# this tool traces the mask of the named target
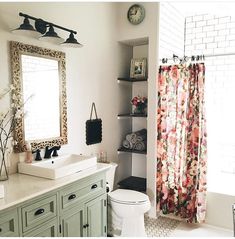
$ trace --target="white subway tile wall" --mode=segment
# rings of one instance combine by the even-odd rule
[[[235,173],[235,142],[233,136],[235,129],[235,115],[233,107],[235,100],[235,82],[234,78],[235,74],[235,55],[231,55],[229,56],[218,56],[207,58],[205,62],[206,66],[206,89],[205,93],[207,120],[208,138],[208,158],[209,168],[208,166],[209,179],[216,178],[219,172]],[[186,17],[186,27],[185,54],[188,56],[192,55],[207,54],[211,55],[227,53],[235,53],[235,20],[230,16],[217,16],[206,14],[204,15]]]
[[[183,55],[184,47],[184,23],[185,19],[183,15],[176,9],[172,3],[168,2],[161,2],[160,7],[160,25],[159,44],[159,58],[172,58],[173,54],[175,54],[181,56]]]
[[[185,55],[189,56],[202,54],[207,55],[211,55],[227,53],[235,53],[235,19],[230,16],[218,16],[210,14],[203,14],[185,17],[176,9],[172,3],[163,1],[160,5],[160,25],[159,48],[159,58],[172,58],[173,54],[183,56],[185,47]],[[235,142],[232,138],[232,132],[235,132],[235,124],[231,123],[235,121],[235,115],[231,109],[235,100],[235,82],[234,78],[235,72],[235,55],[223,56],[207,58],[205,62],[206,66],[206,100],[208,135],[208,154],[210,166],[209,173],[214,172],[215,174],[219,171],[225,171],[231,173],[235,173]],[[214,175],[209,178],[217,177]],[[184,30],[185,32],[185,40],[184,37]],[[222,159],[223,164],[220,163]]]

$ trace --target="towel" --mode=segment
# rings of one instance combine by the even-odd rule
[[[138,141],[144,141],[147,137],[147,130],[145,129],[141,129],[143,130],[136,131],[135,134]]]
[[[143,134],[143,135],[136,136],[136,142],[145,141],[147,140],[147,134]]]
[[[136,134],[135,133],[131,133],[126,135],[126,140],[130,142],[131,144],[135,144],[136,142]]]
[[[145,151],[146,149],[146,143],[147,145],[146,141],[139,141],[135,143],[134,148],[135,149],[139,151]]]
[[[129,141],[127,140],[123,140],[123,147],[128,149],[132,149],[133,148],[133,144]]]
[[[138,141],[143,141],[147,139],[147,131],[146,129],[142,129],[142,130],[137,131],[126,135],[126,140],[127,140],[133,144],[133,145]]]

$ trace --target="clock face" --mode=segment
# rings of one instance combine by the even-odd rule
[[[145,10],[142,5],[134,4],[136,5],[132,5],[129,9],[127,15],[127,19],[128,17],[129,22],[135,25],[136,25],[142,22],[145,16]]]

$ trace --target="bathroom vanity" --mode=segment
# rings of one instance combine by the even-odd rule
[[[9,180],[4,182],[5,192],[5,197],[0,200],[0,237],[6,237],[20,236],[37,237],[99,237],[97,236],[105,237],[107,234],[107,206],[106,183],[106,171],[110,168],[110,164],[102,164],[98,163],[96,166],[75,174],[54,180],[19,174],[15,174],[10,176]]]

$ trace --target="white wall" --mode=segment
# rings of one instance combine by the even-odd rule
[[[117,160],[116,146],[119,142],[118,130],[116,116],[119,107],[118,94],[118,87],[116,81],[119,67],[122,63],[118,59],[118,55],[126,53],[120,53],[116,39],[116,3],[0,3],[0,76],[1,74],[0,87],[2,88],[9,84],[10,80],[9,52],[8,41],[13,40],[66,52],[67,93],[68,107],[68,145],[63,146],[59,154],[68,152],[89,154],[100,150],[104,150],[108,152],[109,159],[113,161]],[[39,41],[40,40],[14,35],[9,31],[19,26],[22,22],[23,18],[17,15],[21,12],[50,21],[59,25],[76,30],[78,32],[77,37],[78,41],[84,44],[84,48],[70,49]],[[85,121],[90,117],[90,108],[93,100],[96,104],[98,115],[103,121],[103,138],[102,143],[91,146],[85,145]],[[17,155],[12,161],[13,171],[16,170]],[[63,38],[67,38],[68,34],[63,31],[57,31]]]
[[[156,149],[156,98],[157,96],[156,81],[158,69],[158,28],[159,4],[155,2],[151,3],[146,3],[140,3],[145,7],[146,15],[144,20],[141,24],[134,26],[128,22],[127,17],[127,12],[132,3],[121,3],[118,5],[119,9],[118,18],[118,39],[121,41],[132,39],[136,39],[146,37],[149,39],[149,46],[148,53],[149,51],[148,72],[148,117],[147,121],[148,135],[147,142],[148,140],[148,150],[146,160],[147,182],[147,192],[150,198],[151,202],[151,209],[149,215],[155,218],[156,214]]]

